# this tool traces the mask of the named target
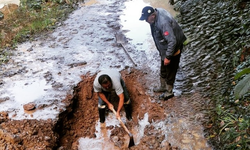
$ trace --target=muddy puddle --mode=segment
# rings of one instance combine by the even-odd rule
[[[128,149],[128,136],[117,120],[112,112],[108,111],[106,115],[107,119],[105,124],[99,124],[97,104],[97,97],[93,91],[92,85],[96,73],[105,68],[112,68],[121,71],[131,97],[133,110],[133,121],[127,121],[122,110],[122,120],[134,136],[135,144],[131,149],[186,149],[190,150],[197,149],[212,149],[208,144],[203,131],[203,124],[206,120],[206,109],[209,104],[209,99],[205,99],[198,92],[192,91],[187,95],[183,95],[184,73],[180,68],[177,80],[177,88],[173,89],[177,96],[168,101],[158,101],[158,95],[152,92],[153,87],[158,85],[159,57],[152,40],[148,23],[139,21],[142,7],[149,4],[159,8],[163,3],[167,10],[172,7],[164,1],[157,3],[148,1],[136,0],[128,1],[124,0],[120,1],[111,0],[97,1],[92,0],[85,3],[70,15],[69,19],[61,23],[55,31],[39,38],[19,45],[14,56],[9,64],[4,65],[1,69],[1,87],[0,91],[1,115],[2,122],[0,126],[2,133],[8,133],[11,138],[2,138],[0,148],[19,149],[79,149],[83,150],[101,149],[105,150]],[[122,48],[116,41],[115,36],[118,32],[124,34],[128,40],[125,45],[130,55],[139,66],[135,67]],[[36,109],[31,112],[24,111],[23,106],[29,102],[36,103]],[[11,140],[17,135],[21,140]],[[169,11],[175,16],[177,12]],[[23,127],[28,124],[27,129]]]

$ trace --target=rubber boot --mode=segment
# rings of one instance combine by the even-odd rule
[[[167,100],[173,97],[174,97],[173,89],[173,85],[167,85],[167,89],[166,87],[167,91],[159,96],[159,99],[162,100]]]
[[[132,108],[131,103],[129,104],[124,104],[124,108],[126,113],[126,117],[128,120],[132,120]]]
[[[156,92],[163,92],[167,91],[166,86],[166,82],[164,78],[160,77],[160,87],[158,88],[153,88],[153,91]]]
[[[105,121],[105,110],[106,112],[105,108],[98,108],[100,121],[102,123],[106,122]]]
[[[166,88],[169,93],[173,93],[173,85],[171,85],[167,84],[166,87]]]

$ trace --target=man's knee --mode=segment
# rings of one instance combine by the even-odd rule
[[[130,98],[128,101],[124,102],[124,106],[126,114],[126,118],[129,120],[133,119],[132,118],[132,108]]]
[[[98,104],[98,108],[101,109],[105,109],[106,107],[106,105],[104,104]]]
[[[130,99],[129,99],[123,103],[125,104],[123,105],[127,105],[131,103]]]

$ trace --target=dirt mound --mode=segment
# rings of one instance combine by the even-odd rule
[[[52,149],[56,144],[58,137],[53,130],[54,130],[54,122],[51,120],[20,120],[22,121],[14,120],[9,120],[0,124],[0,149],[22,150],[33,149]]]

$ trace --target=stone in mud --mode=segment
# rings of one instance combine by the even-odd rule
[[[46,136],[43,138],[47,141],[51,140],[51,137],[47,136]]]
[[[0,20],[4,19],[4,15],[0,10]]]
[[[171,144],[170,143],[166,141],[162,141],[160,146],[161,148],[161,150],[171,150]]]
[[[75,67],[86,65],[88,63],[86,61],[82,61],[82,62],[73,63],[68,65],[69,66],[72,68]]]
[[[79,145],[78,141],[74,142],[72,144],[72,150],[78,150],[78,145]]]
[[[27,104],[26,104],[23,106],[24,110],[28,111],[33,110],[36,108],[36,104],[32,102],[31,102]]]
[[[119,137],[118,136],[115,136],[111,137],[111,140],[115,143],[117,143],[119,141]]]
[[[1,123],[7,120],[8,118],[9,120],[8,115],[8,113],[3,111],[4,112],[0,112],[0,123]]]
[[[8,119],[8,113],[3,111],[4,112],[0,112],[0,117],[6,119]]]

